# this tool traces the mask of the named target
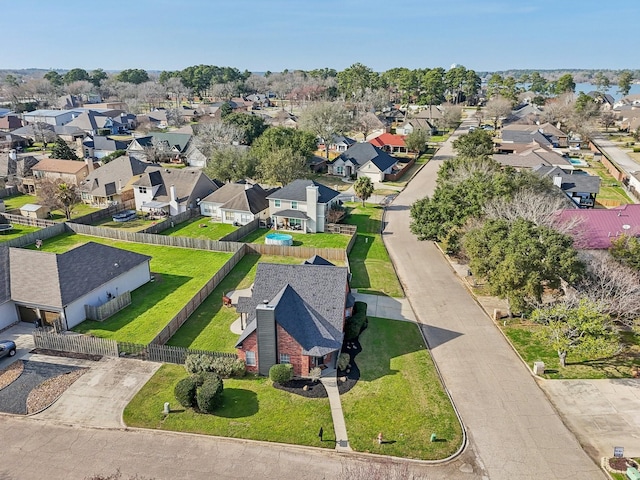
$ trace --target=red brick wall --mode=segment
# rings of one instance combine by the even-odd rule
[[[252,332],[243,342],[242,348],[238,348],[237,351],[238,358],[246,362],[246,358],[245,351],[251,351],[255,352],[256,364],[255,366],[251,366],[247,365],[246,370],[254,373],[258,371],[258,365],[259,361],[257,351],[257,332]]]
[[[302,354],[302,347],[277,323],[277,335],[278,361],[280,353],[289,354],[290,356],[290,361],[293,366],[293,371],[296,376],[308,375],[309,370],[310,358],[307,356]]]

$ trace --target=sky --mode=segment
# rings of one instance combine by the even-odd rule
[[[342,70],[359,61],[378,72],[396,67],[419,68],[448,67],[459,64],[479,72],[515,69],[638,69],[640,2],[636,0],[601,1],[584,0],[300,0],[110,0],[105,2],[93,0],[0,0],[1,27],[5,41],[0,53],[0,69],[37,68],[68,69],[74,68],[116,70],[139,68],[150,70],[180,70],[191,65],[204,64],[234,67],[255,72],[321,68],[326,67]]]

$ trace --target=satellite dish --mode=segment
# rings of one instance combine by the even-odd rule
[[[622,227],[624,230],[628,230],[632,227],[631,226],[627,224],[623,224],[625,225],[622,225]]]

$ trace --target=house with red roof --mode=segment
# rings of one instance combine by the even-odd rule
[[[408,153],[408,150],[404,140],[403,136],[388,133],[384,133],[374,138],[367,141],[376,147],[377,147],[388,153],[392,154],[401,153]]]
[[[581,249],[609,249],[613,241],[623,235],[636,237],[640,236],[640,204],[629,204],[610,209],[568,209],[559,211],[555,220],[556,225],[570,226],[569,230],[574,240],[574,247]]]

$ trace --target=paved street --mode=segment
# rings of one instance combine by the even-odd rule
[[[606,138],[601,134],[596,134],[592,140],[601,150],[605,152],[608,157],[619,166],[622,170],[628,174],[640,171],[640,165],[623,151],[618,146],[616,143]]]
[[[529,372],[491,321],[462,285],[450,266],[432,242],[418,242],[409,230],[409,208],[414,201],[433,191],[437,171],[444,158],[454,155],[448,141],[438,153],[395,200],[387,211],[384,239],[398,272],[402,284],[426,336],[434,358],[466,426],[472,447],[477,454],[474,468],[493,480],[510,479],[601,479],[605,476],[583,450],[549,403]],[[465,120],[462,131],[473,122]]]

